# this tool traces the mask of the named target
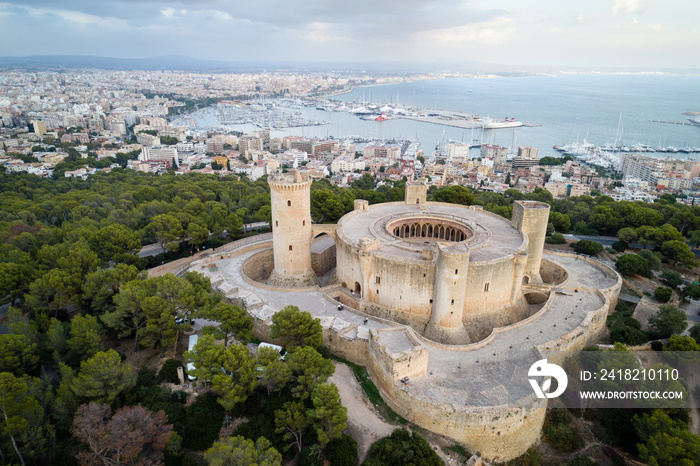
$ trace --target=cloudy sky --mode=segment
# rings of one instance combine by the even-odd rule
[[[0,0],[0,56],[51,55],[94,55],[125,58],[170,55],[185,55],[205,59],[250,61],[377,62],[389,61],[442,64],[446,67],[474,61],[503,64],[545,66],[666,68],[671,67],[696,68],[700,66],[700,2],[696,0],[447,0],[48,0]]]

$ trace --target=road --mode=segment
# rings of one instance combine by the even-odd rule
[[[162,249],[158,243],[155,243],[143,246],[139,253],[138,252],[139,257],[143,257],[154,256],[162,253]],[[257,223],[244,224],[244,232],[270,227],[268,222],[255,222]]]
[[[688,328],[692,327],[696,323],[700,323],[700,301],[691,300],[687,305],[683,306],[683,310],[685,310],[687,318],[688,324]]]

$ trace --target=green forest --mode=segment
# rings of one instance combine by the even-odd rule
[[[253,357],[243,343],[254,342],[251,319],[244,310],[223,302],[206,278],[194,272],[148,278],[146,269],[205,247],[214,247],[250,234],[243,224],[270,221],[270,197],[266,177],[254,181],[197,174],[157,176],[118,168],[83,180],[71,178],[45,179],[25,174],[0,174],[0,304],[10,306],[5,324],[10,331],[0,337],[0,464],[10,464],[108,464],[119,456],[123,463],[163,462],[167,464],[278,464],[296,458],[298,464],[319,464],[322,457],[337,465],[357,446],[353,439],[342,435],[348,418],[336,388],[327,382],[334,369],[331,355],[321,345],[320,324],[302,309],[287,307],[274,316],[273,335],[288,342],[284,364],[275,352],[261,351]],[[431,201],[483,206],[487,210],[510,219],[514,200],[527,199],[550,203],[549,232],[553,238],[562,233],[619,236],[619,251],[634,243],[651,251],[646,261],[691,266],[696,262],[688,244],[700,245],[700,207],[682,205],[670,194],[652,204],[617,202],[606,196],[555,199],[542,188],[527,194],[511,189],[499,194],[452,186],[428,189]],[[615,438],[617,418],[600,413],[598,421],[615,445],[667,465],[661,458],[669,453],[651,432],[653,426],[685,439],[673,461],[692,457],[697,438],[682,428],[683,414],[641,411],[628,415],[630,438]],[[377,186],[371,175],[365,174],[344,190],[324,179],[312,183],[311,212],[314,223],[334,223],[353,208],[354,199],[366,199],[372,204],[404,200],[405,180]],[[372,450],[367,464],[393,464],[400,456],[394,441],[426,464],[437,464],[421,438],[401,430]],[[178,389],[177,367],[195,362],[193,374],[208,391],[187,405],[187,394]],[[217,327],[206,327],[196,352],[183,354],[193,318],[217,321]],[[243,415],[249,420],[230,429],[230,437],[219,441],[219,430]],[[141,247],[157,243],[159,255],[139,258]],[[144,361],[168,359],[159,369]],[[131,433],[116,439],[114,431]]]

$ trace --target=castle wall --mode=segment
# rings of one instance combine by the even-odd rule
[[[527,317],[529,308],[525,303],[521,292],[523,267],[517,265],[523,261],[518,255],[513,254],[500,259],[486,262],[470,262],[469,276],[466,284],[463,321],[473,342],[487,336],[492,328],[508,325],[516,321]]]
[[[338,281],[342,283],[346,283],[346,286],[352,290],[355,290],[355,283],[360,284],[360,296],[364,293],[366,286],[358,254],[350,244],[341,237],[336,242],[336,254],[337,272]]]
[[[540,271],[541,277],[544,283],[553,284],[558,285],[565,282],[568,278],[568,272],[563,268],[549,261],[542,259],[540,267]]]
[[[372,335],[369,346],[368,370],[388,405],[407,420],[429,430],[453,439],[457,442],[466,446],[473,452],[479,452],[488,460],[505,461],[521,455],[534,443],[538,441],[546,413],[547,399],[539,400],[533,395],[516,404],[493,407],[471,408],[458,407],[411,391],[410,384],[406,385],[397,382],[403,375],[391,365],[393,359],[386,356],[383,348],[375,344],[375,339]],[[402,354],[404,360],[409,354]]]
[[[432,315],[437,297],[436,280],[436,261],[405,259],[380,254],[363,254],[339,237],[336,248],[338,282],[345,282],[348,289],[355,290],[355,283],[359,283],[363,300],[362,310],[373,315],[409,325],[421,333],[425,332]],[[529,308],[521,292],[525,256],[517,252],[502,258],[486,262],[466,262],[462,265],[450,266],[444,269],[449,276],[439,282],[465,291],[462,296],[447,290],[443,293],[445,302],[441,306],[447,310],[462,303],[462,317],[468,336],[461,335],[454,343],[463,344],[483,338],[495,327],[508,325],[529,315]],[[454,275],[454,270],[460,270],[460,274]]]
[[[331,270],[336,267],[336,246],[334,245],[319,253],[311,252],[311,262],[314,273],[318,276],[323,276]]]
[[[256,253],[246,260],[242,266],[242,271],[245,276],[257,282],[264,283],[270,275],[274,267],[274,254],[272,249],[266,249],[266,250]]]
[[[367,275],[369,284],[363,296],[367,300],[367,304],[376,312],[369,312],[391,320],[397,319],[401,322],[423,329],[430,317],[432,306],[435,268],[431,262],[426,261],[404,262],[398,261],[394,258],[378,255],[373,255],[365,271]]]

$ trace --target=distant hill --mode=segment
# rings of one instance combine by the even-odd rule
[[[89,68],[106,69],[173,70],[211,72],[255,72],[284,70],[298,72],[359,72],[400,75],[430,72],[462,72],[478,74],[494,74],[506,76],[526,75],[543,73],[576,72],[585,73],[593,71],[608,73],[631,72],[666,72],[682,74],[698,74],[698,69],[654,69],[596,68],[555,67],[512,65],[471,61],[443,63],[371,62],[279,62],[210,60],[178,55],[172,55],[142,58],[121,58],[81,55],[34,55],[21,57],[0,57],[0,70],[18,68],[30,70],[53,69]]]
[[[35,55],[37,56],[14,57],[0,57],[0,68],[32,68],[36,69],[85,68],[112,69],[169,69],[191,71],[195,70],[218,71],[238,71],[249,68],[251,64],[207,60],[175,55],[144,58],[121,58],[75,55]]]
[[[334,71],[400,74],[409,74],[430,72],[461,71],[478,73],[523,74],[522,67],[517,67],[477,62],[454,64],[426,64],[395,62],[320,62],[282,62],[209,60],[177,55],[172,55],[142,58],[120,58],[84,55],[34,55],[21,57],[0,57],[0,70],[16,68],[29,69],[57,69],[86,68],[107,69],[172,70],[214,72],[270,71],[283,70],[298,72],[315,72]]]

